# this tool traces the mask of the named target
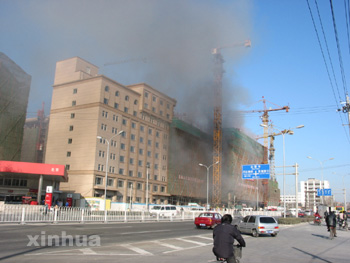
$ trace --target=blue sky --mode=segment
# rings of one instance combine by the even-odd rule
[[[247,39],[252,41],[252,48],[237,47],[222,50],[225,63],[223,119],[226,126],[232,125],[242,129],[252,136],[261,135],[263,131],[259,113],[233,114],[225,114],[231,111],[250,111],[263,109],[262,96],[268,101],[267,107],[290,106],[290,112],[270,112],[270,120],[280,130],[305,125],[304,129],[296,130],[293,136],[285,135],[286,165],[299,164],[300,180],[311,178],[321,178],[320,161],[335,158],[324,163],[324,179],[329,180],[338,200],[342,200],[343,176],[346,184],[348,201],[350,201],[350,175],[350,162],[349,158],[350,140],[348,123],[346,114],[335,112],[339,105],[338,89],[343,101],[345,96],[341,77],[329,1],[317,0],[337,81],[336,99],[329,79],[306,0],[289,1],[285,0],[189,1],[145,0],[123,1],[93,0],[53,1],[34,0],[22,1],[0,1],[0,51],[8,56],[32,76],[32,82],[28,108],[28,117],[34,117],[44,100],[46,114],[49,113],[56,61],[79,56],[100,67],[100,72],[125,85],[145,82],[166,93],[178,101],[176,110],[181,113],[185,112],[200,126],[209,126],[212,121],[212,110],[210,97],[212,90],[212,65],[211,48],[240,43]],[[345,72],[349,69],[349,52],[343,1],[334,1],[334,9]],[[277,166],[283,166],[283,151],[282,136],[277,136],[275,142]],[[294,176],[286,175],[286,193],[294,193]],[[309,0],[322,42],[324,44],[314,0]],[[277,178],[282,188],[282,176],[278,174]],[[110,66],[103,66],[109,62],[118,62]],[[306,159],[309,155],[316,160]]]

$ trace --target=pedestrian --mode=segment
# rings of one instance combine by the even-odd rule
[[[336,216],[334,212],[335,211],[330,211],[330,212],[327,217],[326,219],[326,223],[328,228],[330,232],[330,239],[333,239],[333,237],[337,237],[336,232],[336,222],[337,224]]]
[[[229,214],[225,214],[222,218],[222,223],[216,226],[213,231],[213,235],[214,243],[213,252],[217,259],[221,258],[225,258],[227,261],[227,263],[235,263],[236,261],[234,253],[233,244],[235,239],[237,240],[240,246],[245,247],[246,243],[240,233],[235,226],[232,225],[232,216]]]

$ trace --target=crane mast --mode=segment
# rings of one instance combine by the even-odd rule
[[[222,166],[222,79],[224,72],[223,66],[224,60],[221,54],[221,50],[225,48],[231,48],[239,46],[251,47],[251,43],[250,40],[247,40],[243,43],[239,43],[228,46],[224,46],[216,48],[214,48],[212,53],[214,57],[214,70],[215,84],[214,90],[215,94],[214,111],[214,120],[213,143],[213,189],[212,202],[213,206],[221,204],[222,198],[221,184]]]
[[[220,52],[220,49],[214,49],[213,53],[214,57],[214,61],[215,89],[214,117],[213,147],[213,186],[212,205],[219,205],[221,202],[222,193],[221,195],[221,182],[222,160],[222,77],[224,72],[223,69],[223,63],[224,61]]]

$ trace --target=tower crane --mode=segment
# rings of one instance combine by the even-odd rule
[[[221,54],[222,49],[237,47],[241,46],[250,47],[251,45],[251,40],[247,40],[243,43],[239,43],[227,46],[218,47],[213,49],[212,53],[214,57],[214,63],[215,91],[214,114],[214,121],[213,144],[213,189],[212,204],[215,205],[221,204],[221,184],[222,162],[222,78],[224,73],[223,66],[224,60]]]

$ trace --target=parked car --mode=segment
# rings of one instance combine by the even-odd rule
[[[245,233],[252,234],[252,236],[257,237],[261,234],[269,234],[274,237],[279,233],[279,225],[277,221],[274,217],[259,215],[250,215],[245,217],[239,222],[237,226],[238,230],[242,233]]]
[[[307,216],[313,216],[314,214],[313,210],[305,210],[306,217]]]
[[[306,215],[307,214],[303,211],[299,211],[298,213],[298,217],[305,217]]]
[[[221,220],[222,216],[220,213],[212,212],[206,212],[199,214],[199,216],[195,218],[194,224],[195,224],[197,228],[205,227],[208,228],[214,228],[216,225],[221,224]]]

